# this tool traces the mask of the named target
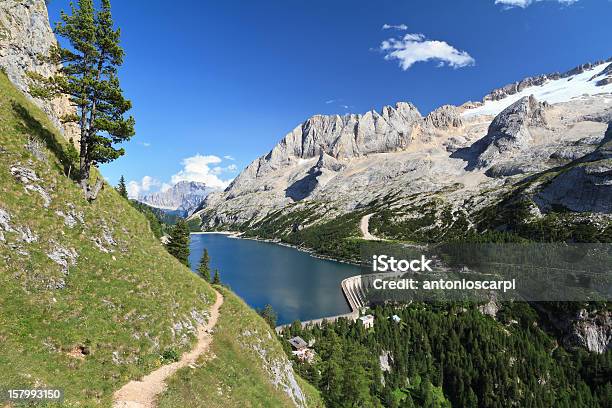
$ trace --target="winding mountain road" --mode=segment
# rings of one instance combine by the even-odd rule
[[[380,241],[381,239],[373,235],[369,232],[369,222],[370,218],[375,214],[373,213],[366,215],[362,217],[360,223],[360,227],[363,237],[365,240],[376,241]]]
[[[155,408],[157,396],[161,394],[166,388],[165,380],[175,373],[179,369],[194,363],[203,353],[207,351],[212,341],[212,336],[211,331],[215,326],[219,317],[219,312],[220,308],[223,303],[223,297],[220,293],[215,291],[216,295],[216,300],[211,310],[211,314],[208,321],[205,325],[198,328],[197,343],[191,351],[184,353],[179,361],[162,366],[144,377],[141,381],[131,381],[114,393],[113,400],[113,408]]]

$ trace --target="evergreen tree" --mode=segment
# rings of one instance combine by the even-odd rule
[[[211,282],[210,266],[209,264],[210,260],[208,252],[206,248],[204,250],[198,267],[197,270],[202,277],[202,278],[208,282]]]
[[[126,186],[125,180],[123,174],[120,178],[119,183],[116,189],[117,189],[118,192],[123,198],[128,199],[127,187]]]
[[[75,147],[75,144],[73,138],[70,138],[68,145],[65,151],[65,156],[63,162],[66,174],[68,178],[72,178],[72,171],[75,166],[79,160],[79,154]]]
[[[32,95],[44,99],[51,99],[61,96],[68,96],[76,109],[75,113],[61,118],[65,122],[75,122],[80,126],[80,134],[79,171],[76,177],[88,200],[94,200],[102,187],[104,182],[100,176],[92,187],[90,183],[91,167],[112,161],[124,154],[124,148],[117,149],[113,145],[129,140],[134,134],[134,118],[124,116],[131,108],[131,102],[124,98],[117,74],[118,68],[123,63],[124,51],[119,45],[120,29],[114,29],[110,0],[101,0],[101,9],[95,10],[93,0],[78,0],[77,5],[71,4],[71,15],[62,12],[61,21],[56,26],[55,32],[70,43],[70,48],[62,48],[59,44],[52,47],[49,55],[42,57],[45,61],[61,66],[56,74],[48,78],[34,72],[28,73],[33,82],[30,87]]]
[[[190,241],[188,225],[184,219],[180,219],[172,229],[170,233],[170,239],[166,246],[169,253],[178,259],[182,263],[189,267],[189,263],[188,259],[190,251],[189,245]]]
[[[259,311],[259,313],[264,319],[268,324],[273,330],[276,326],[277,320],[277,315],[273,308],[270,304],[266,304],[264,308],[263,309]]]
[[[218,269],[215,269],[214,276],[212,283],[213,284],[217,285],[221,284],[220,278],[219,274]]]

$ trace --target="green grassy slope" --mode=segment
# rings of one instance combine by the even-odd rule
[[[284,387],[290,387],[292,374],[288,376],[286,369],[290,364],[275,334],[261,318],[244,304],[242,300],[227,290],[222,289],[225,300],[221,310],[220,320],[217,324],[211,349],[208,354],[202,357],[195,368],[185,368],[179,371],[169,383],[168,389],[160,399],[159,408],[184,407],[199,407],[216,408],[240,406],[241,407],[281,407],[293,404]],[[294,377],[303,392],[303,399],[310,408],[322,407],[323,403],[317,391],[310,385],[295,375]],[[276,387],[266,379],[277,378],[279,383]],[[282,373],[277,376],[274,372]]]
[[[107,185],[94,203],[86,202],[79,187],[66,176],[65,141],[58,135],[45,115],[12,86],[4,74],[0,72],[0,388],[44,386],[65,389],[64,406],[110,406],[113,392],[129,380],[138,378],[165,362],[162,356],[167,351],[181,352],[190,348],[195,338],[192,331],[205,318],[214,298],[213,289],[167,253],[150,231],[147,219]],[[26,147],[30,139],[42,147],[34,149]]]
[[[185,350],[195,337],[185,329],[173,335],[171,328],[180,322],[196,325],[192,314],[204,315],[213,299],[212,290],[167,253],[148,230],[148,222],[109,186],[105,186],[98,200],[91,204],[85,201],[79,188],[63,174],[64,169],[59,160],[63,146],[46,117],[9,83],[5,75],[0,74],[0,208],[10,216],[9,231],[3,231],[5,241],[0,243],[0,383],[6,386],[44,385],[65,388],[67,405],[79,402],[108,404],[113,391],[129,379],[137,377],[161,364],[160,356],[166,349]],[[33,171],[39,180],[24,183],[12,175],[15,165]],[[39,160],[24,147],[29,138],[42,141],[44,158]],[[50,203],[46,209],[44,199],[38,191],[26,190],[26,185],[39,187],[50,195]],[[33,242],[24,242],[21,232],[28,228],[37,239]],[[69,227],[60,213],[74,215],[74,226]],[[67,263],[67,269],[50,258],[49,254]],[[78,349],[82,349],[88,355],[78,356]],[[76,253],[75,265],[69,260]]]

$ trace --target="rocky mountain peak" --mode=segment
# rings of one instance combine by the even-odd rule
[[[549,104],[537,101],[533,95],[520,99],[505,109],[493,119],[489,126],[487,134],[480,142],[480,147],[484,149],[478,158],[478,166],[483,167],[489,165],[499,157],[510,151],[526,148],[533,139],[532,133],[532,129],[536,127],[544,127],[548,124],[544,113]]]
[[[438,128],[442,129],[455,128],[461,127],[463,123],[460,110],[456,107],[451,105],[443,105],[430,113],[426,116],[425,120],[425,124],[430,127]]]
[[[599,86],[604,86],[610,84],[612,84],[612,63],[610,63],[604,70],[593,78],[593,79],[597,79],[596,85]]]
[[[286,161],[291,157],[305,159],[316,157],[322,152],[339,159],[357,157],[365,154],[392,151],[406,146],[410,141],[410,136],[412,129],[422,118],[417,108],[409,103],[399,103],[394,106],[385,106],[380,113],[373,110],[361,115],[330,116],[318,115],[312,117],[296,128],[283,139],[265,158],[272,164],[279,164]]]
[[[180,181],[167,190],[149,194],[138,197],[138,201],[157,208],[175,211],[177,210],[188,214],[200,205],[211,190],[204,183],[192,181]]]

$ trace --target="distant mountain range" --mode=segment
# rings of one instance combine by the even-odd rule
[[[190,215],[194,209],[198,207],[209,193],[214,190],[207,187],[205,183],[190,181],[181,181],[167,190],[139,196],[137,200],[152,207],[175,213],[182,216]]]

